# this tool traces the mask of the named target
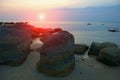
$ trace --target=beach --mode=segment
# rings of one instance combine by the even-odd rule
[[[97,61],[96,61],[94,56],[91,56],[88,58],[83,59],[84,57],[76,55],[75,54],[75,59],[76,63],[75,68],[71,74],[65,77],[53,77],[47,76],[39,72],[37,72],[36,68],[36,64],[39,60],[40,56],[41,55],[37,52],[34,51],[30,53],[26,61],[25,61],[23,65],[16,67],[4,66],[0,66],[0,76],[1,74],[0,79],[3,80],[119,80],[120,78],[119,73],[120,75],[120,67],[110,67],[103,64]]]
[[[33,43],[31,45],[31,49],[32,47],[33,51],[31,51],[26,60],[22,65],[14,67],[10,66],[2,65],[0,65],[0,80],[119,80],[120,78],[119,73],[120,75],[120,67],[111,67],[101,63],[97,61],[96,62],[95,56],[89,56],[88,57],[87,52],[83,55],[75,55],[75,68],[71,74],[67,76],[63,77],[52,77],[45,75],[41,73],[36,70],[36,65],[37,63],[40,59],[40,52],[36,51],[35,49],[40,47],[42,44],[43,43],[39,41],[39,38],[36,38]],[[92,25],[88,26],[87,23],[82,23],[84,24],[73,24],[69,25],[67,24],[67,26],[72,26],[72,28],[71,27],[59,27],[62,28],[68,31],[73,34],[75,39],[75,43],[80,44],[85,44],[89,46],[90,46],[93,41],[101,43],[104,42],[113,42],[119,46],[120,48],[120,37],[119,39],[120,32],[114,32],[116,33],[108,32],[107,30],[108,24],[105,24],[106,26],[101,25],[100,23],[99,26],[97,22],[97,24],[99,27],[99,28],[96,27],[96,23],[95,26],[93,22]],[[78,29],[79,26],[84,26],[82,27],[81,27]],[[109,26],[111,29],[113,26],[112,27]],[[58,26],[53,26],[55,27],[59,26],[57,25]],[[116,25],[117,24],[113,25],[116,26]],[[73,30],[71,29],[73,28]],[[65,26],[66,24],[64,25]],[[72,30],[69,30],[70,29]]]
[[[31,51],[27,58],[27,60],[20,66],[14,67],[2,65],[0,67],[0,76],[1,74],[0,79],[3,80],[57,80],[55,79],[60,80],[119,80],[120,78],[119,73],[120,75],[120,67],[110,67],[97,61],[96,62],[95,56],[88,56],[87,53],[84,55],[75,55],[75,68],[71,74],[65,77],[52,77],[45,75],[41,73],[36,70],[36,64],[40,59],[40,53],[36,51]],[[40,47],[41,43],[41,42],[37,41],[39,40],[37,38],[34,43],[31,46],[32,50],[33,49]]]
[[[1,0],[0,3],[0,80],[120,80],[120,0],[62,0],[7,0]]]

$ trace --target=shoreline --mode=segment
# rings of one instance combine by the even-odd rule
[[[60,80],[119,80],[120,78],[119,73],[120,75],[120,67],[111,67],[103,64],[95,60],[95,56],[90,56],[86,57],[83,55],[75,55],[75,61],[76,65],[75,68],[71,74],[65,77],[51,77],[43,74],[39,72],[37,72],[36,67],[36,63],[39,61],[40,57],[40,53],[36,51],[31,51],[27,58],[27,60],[20,66],[16,67],[6,66],[4,65],[0,66],[0,76],[1,74],[0,79],[3,80],[22,80],[20,79],[25,80],[57,80],[55,79]],[[31,46],[35,46],[34,44]]]
[[[75,61],[76,65],[75,68],[71,74],[65,77],[53,77],[47,76],[41,73],[36,70],[36,65],[37,63],[40,59],[40,53],[36,51],[34,51],[35,50],[41,46],[41,42],[36,40],[40,38],[36,38],[34,42],[34,39],[33,42],[30,47],[33,49],[28,56],[24,63],[20,66],[12,67],[10,66],[0,65],[0,79],[3,80],[36,80],[69,80],[119,80],[120,78],[119,73],[120,75],[120,67],[111,67],[103,64],[99,62],[95,59],[95,56],[88,56],[88,54],[86,53],[83,55],[76,55],[75,53]],[[94,39],[95,42],[103,42],[107,41],[114,42],[116,44],[120,47],[119,38],[118,39],[119,34],[117,33],[114,34],[112,33],[107,32],[107,31],[103,33],[104,32],[90,31],[86,33],[86,31],[82,31],[76,32],[78,31],[71,33],[74,35],[75,39],[75,43],[86,44],[89,46],[90,46]]]
[[[120,78],[119,73],[120,75],[120,67],[110,67],[103,64],[97,61],[96,61],[94,56],[89,56],[89,58],[82,59],[84,58],[81,56],[75,55],[75,58],[76,66],[72,73],[69,75],[65,77],[53,77],[47,76],[43,74],[36,71],[35,66],[36,68],[36,63],[38,62],[39,58],[39,53],[37,52],[31,52],[28,57],[24,64],[18,67],[2,66],[0,66],[0,76],[1,74],[0,79],[3,80],[22,80],[20,79],[25,80],[57,80],[55,79],[60,80],[119,80]]]

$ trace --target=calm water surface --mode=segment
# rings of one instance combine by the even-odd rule
[[[108,29],[115,29],[115,28],[119,30],[120,30],[120,24],[119,22],[62,22],[58,21],[60,22],[45,22],[47,23],[41,22],[42,23],[38,22],[33,22],[32,24],[38,27],[50,28],[54,28],[58,27],[68,31],[70,32],[74,35],[75,39],[75,43],[85,44],[90,45],[93,41],[98,42],[104,42],[108,41],[113,42],[119,45],[117,46],[120,46],[120,32],[108,32]],[[88,23],[92,24],[90,25],[88,25]]]

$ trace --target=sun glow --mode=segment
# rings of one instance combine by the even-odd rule
[[[45,18],[45,14],[41,14],[37,17],[41,20],[44,20]]]

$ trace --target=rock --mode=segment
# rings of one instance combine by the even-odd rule
[[[97,60],[107,65],[112,66],[120,66],[120,49],[116,47],[109,47],[102,49],[99,54],[97,58]]]
[[[62,31],[62,29],[60,28],[56,28],[54,29],[53,29],[52,33],[53,31],[53,33]]]
[[[40,41],[44,42],[49,38],[53,35],[52,34],[47,32],[48,33],[45,33],[41,35],[40,36]]]
[[[29,52],[29,48],[32,40],[30,34],[24,31],[14,29],[10,28],[1,28],[0,31],[0,64],[5,65],[3,64],[14,66],[21,65],[25,60],[26,59]]]
[[[93,42],[90,47],[90,49],[88,53],[90,55],[98,55],[100,48],[100,43]]]
[[[99,43],[93,42],[91,45],[90,49],[88,53],[90,55],[98,55],[101,49],[108,47],[116,47],[118,46],[114,43],[110,42]]]
[[[115,43],[111,42],[104,42],[103,44],[102,42],[100,48],[102,49],[108,47],[118,47]]]
[[[53,29],[51,28],[39,28],[39,30],[41,34],[52,33]]]
[[[71,73],[73,70],[75,66],[75,59],[73,51],[74,51],[74,39],[73,35],[66,31],[63,31],[59,32],[53,35],[44,42],[40,50],[40,60],[37,64],[37,69],[38,71],[43,73],[47,75],[54,76],[65,76]]]
[[[74,53],[77,54],[85,54],[85,53],[88,49],[89,47],[85,45],[81,44],[75,44],[75,46]]]
[[[29,35],[30,33],[32,38],[37,38],[40,32],[39,29],[32,25],[26,23],[20,24],[22,23],[18,23],[15,25],[13,26],[17,28],[15,29],[19,29],[29,32]]]
[[[38,37],[39,33],[40,33],[38,28],[36,28],[36,27],[31,25],[27,23],[21,22],[17,22],[19,23],[12,23],[14,24],[9,23],[5,23],[10,25],[5,25],[1,27],[8,28],[12,28],[18,30],[20,30],[28,32],[31,36],[33,38],[34,38]]]
[[[92,25],[92,23],[88,23],[87,25]]]
[[[119,32],[119,29],[115,28],[116,29],[110,29],[107,31],[112,32]]]
[[[52,28],[44,28],[40,30],[41,34],[39,35],[40,39],[40,41],[44,42],[50,37],[54,34],[57,34],[55,33],[59,32],[63,30],[60,28],[50,29]]]

